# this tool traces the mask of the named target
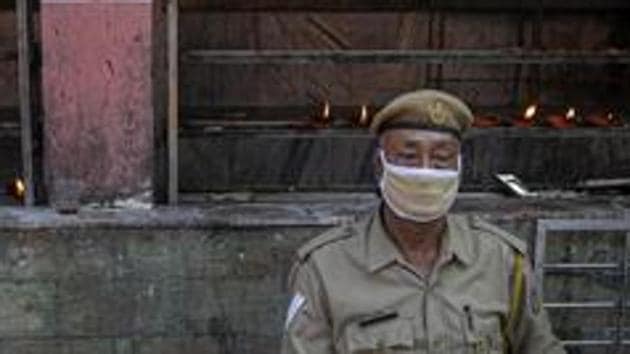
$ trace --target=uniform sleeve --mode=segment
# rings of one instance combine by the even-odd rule
[[[553,334],[547,311],[543,307],[539,302],[535,285],[533,273],[529,260],[524,260],[523,273],[524,286],[519,309],[519,314],[511,335],[512,351],[513,354],[562,354],[566,353],[561,343]]]
[[[282,354],[333,354],[331,326],[327,310],[325,296],[320,278],[314,266],[308,262],[303,264],[298,263],[294,265],[289,280],[289,289],[292,294],[292,299],[288,309],[282,343]]]

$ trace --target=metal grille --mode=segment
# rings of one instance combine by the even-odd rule
[[[613,33],[625,33],[621,15],[629,10],[628,1],[614,0],[593,2],[524,0],[520,1],[407,1],[319,1],[167,0],[168,68],[162,75],[168,83],[168,122],[157,128],[169,139],[159,160],[165,165],[157,179],[168,185],[168,200],[173,203],[224,193],[369,192],[373,189],[371,145],[365,127],[375,112],[397,94],[421,87],[443,88],[472,103],[479,118],[498,118],[510,127],[527,104],[540,101],[542,111],[562,111],[577,102],[580,117],[590,110],[625,108],[624,74],[630,62],[630,48]],[[577,129],[497,128],[474,130],[464,152],[468,166],[464,172],[464,190],[478,192],[499,191],[493,176],[496,171],[511,171],[532,185],[556,189],[572,188],[577,181],[606,176],[617,179],[626,176],[624,141],[628,130],[620,127],[610,130]],[[607,40],[593,47],[587,37],[565,44],[557,39],[554,28],[572,16],[572,23],[594,24],[593,41]],[[602,14],[610,14],[610,22],[601,22]],[[611,140],[601,134],[619,135]]]
[[[613,313],[615,326],[612,335],[607,338],[561,338],[565,346],[573,352],[580,353],[588,349],[602,348],[607,353],[623,353],[630,350],[630,340],[626,323],[628,323],[627,313],[630,297],[628,293],[630,286],[628,259],[630,255],[630,218],[622,219],[542,219],[538,221],[535,245],[535,257],[534,262],[535,276],[539,299],[547,309],[561,309],[565,311],[596,310],[609,311]],[[621,239],[622,249],[617,252],[617,259],[612,262],[546,262],[546,256],[548,243],[551,237],[564,237],[568,234],[590,237],[584,233],[608,234]],[[575,301],[545,302],[544,289],[544,278],[546,274],[576,274],[577,271],[583,274],[590,274],[589,279],[602,279],[601,273],[612,275],[610,283],[618,292],[610,298],[593,301]],[[595,273],[600,272],[600,278],[594,278]]]

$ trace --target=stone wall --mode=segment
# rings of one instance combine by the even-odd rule
[[[0,293],[2,325],[0,329],[0,353],[276,353],[287,299],[284,286],[292,250],[321,229],[302,227],[289,229],[272,227],[255,230],[231,230],[227,229],[181,230],[79,228],[15,232],[7,231],[0,232],[0,247],[2,251]]]

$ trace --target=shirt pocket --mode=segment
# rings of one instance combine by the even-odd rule
[[[381,322],[367,325],[363,325],[359,322],[349,324],[346,328],[344,332],[343,338],[341,338],[343,353],[354,354],[378,354],[417,353],[414,350],[414,335],[413,324],[410,319],[401,318],[397,318]]]
[[[487,312],[483,313],[477,312],[473,314],[472,321],[468,319],[467,323],[466,340],[467,352],[477,354],[504,354],[506,349],[502,327],[502,318],[500,314]]]

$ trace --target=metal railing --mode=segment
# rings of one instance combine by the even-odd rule
[[[539,299],[547,309],[567,309],[571,310],[584,309],[603,309],[616,310],[615,319],[615,339],[589,339],[567,338],[562,341],[565,346],[570,347],[601,346],[615,346],[618,353],[624,353],[624,349],[630,346],[630,338],[625,338],[624,320],[627,316],[626,312],[630,305],[630,298],[627,292],[630,287],[629,267],[630,247],[630,218],[622,219],[542,219],[538,221],[534,255],[534,270]],[[624,239],[622,256],[618,262],[610,263],[545,263],[546,245],[549,232],[619,232]],[[543,286],[545,273],[564,272],[590,272],[603,270],[612,271],[617,270],[622,277],[622,281],[618,288],[619,292],[616,299],[580,302],[552,302],[544,303],[544,290]]]

